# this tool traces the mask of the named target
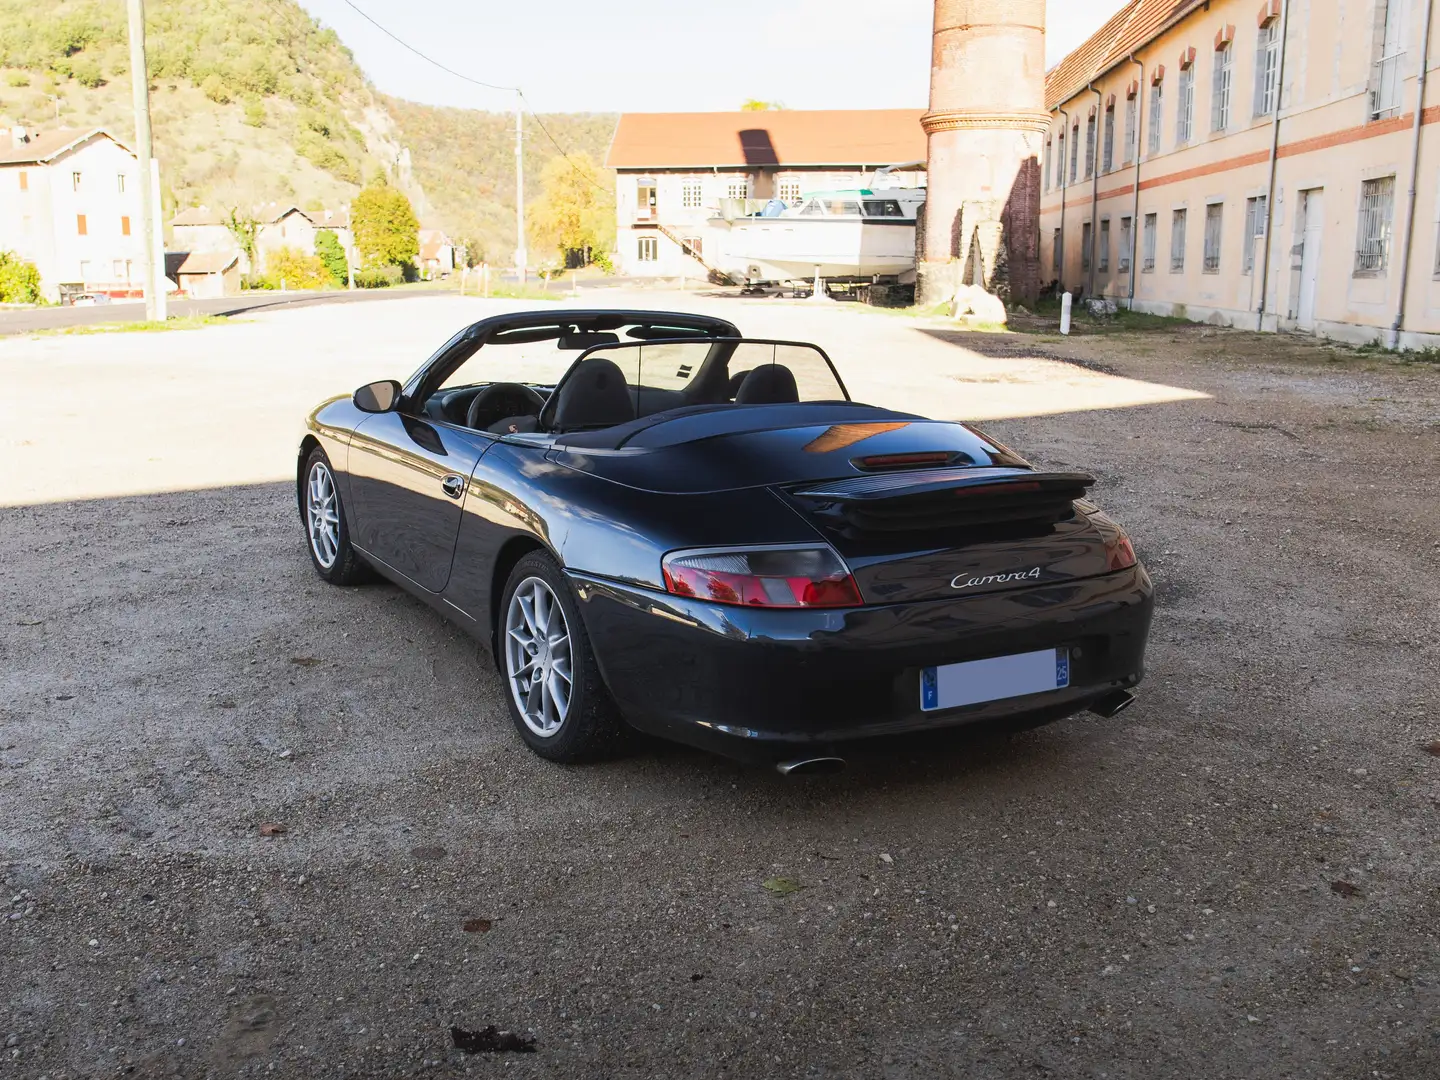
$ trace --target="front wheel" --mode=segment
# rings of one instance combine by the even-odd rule
[[[624,727],[602,680],[568,582],[551,556],[537,551],[520,559],[507,581],[499,626],[499,654],[512,718],[521,737],[534,752],[557,762],[574,762],[608,755],[623,742]]]
[[[317,573],[327,582],[337,585],[356,584],[370,577],[370,570],[350,543],[348,525],[335,476],[323,449],[316,447],[307,458],[304,485],[300,494],[303,520],[306,530],[308,550]]]

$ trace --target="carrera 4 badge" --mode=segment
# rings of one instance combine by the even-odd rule
[[[1036,567],[1026,571],[1018,571],[1013,573],[967,578],[963,575],[956,576],[950,583],[953,589],[959,590],[986,585],[1022,581],[1032,579],[1039,579],[1041,575],[1041,568]]]

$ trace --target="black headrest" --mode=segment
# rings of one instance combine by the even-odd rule
[[[736,404],[774,404],[797,403],[799,399],[796,381],[791,370],[781,364],[767,364],[756,368],[746,376],[735,397]]]
[[[637,413],[624,376],[618,365],[606,358],[597,356],[583,360],[571,373],[560,389],[553,424],[560,430],[606,427],[634,420]]]

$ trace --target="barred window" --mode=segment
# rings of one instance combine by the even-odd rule
[[[792,206],[798,206],[801,201],[801,184],[798,178],[780,179],[778,186],[778,197],[783,201]]]
[[[1269,115],[1278,107],[1278,76],[1280,43],[1278,18],[1272,18],[1259,32],[1256,62],[1254,115],[1258,117]]]
[[[1143,228],[1142,272],[1150,273],[1155,270],[1157,251],[1158,215],[1151,213],[1144,216]]]
[[[1233,48],[1228,43],[1215,51],[1215,59],[1212,89],[1212,131],[1217,132],[1226,130],[1230,124],[1233,59]]]
[[[1066,186],[1065,175],[1065,165],[1066,157],[1065,152],[1066,138],[1063,128],[1057,139],[1057,159],[1055,179],[1056,185],[1062,189]]]
[[[1173,211],[1172,226],[1170,268],[1171,273],[1183,273],[1185,266],[1185,255],[1187,211],[1183,209]]]
[[[1086,129],[1086,141],[1085,178],[1090,179],[1094,174],[1096,162],[1096,117],[1092,115],[1087,118]]]
[[[741,178],[739,179],[731,179],[727,182],[726,197],[733,199],[745,199],[749,197],[749,182],[748,178]]]
[[[1113,172],[1114,167],[1115,127],[1115,109],[1112,104],[1106,108],[1104,116],[1105,129],[1103,140],[1103,173]]]
[[[1090,270],[1092,259],[1092,249],[1093,231],[1091,222],[1085,222],[1082,226],[1082,252],[1081,269],[1085,271]]]
[[[1266,230],[1268,207],[1268,196],[1259,196],[1247,199],[1242,268],[1242,273],[1248,275],[1252,272],[1257,253],[1257,241],[1263,239]]]
[[[1135,160],[1138,143],[1137,135],[1138,105],[1139,98],[1137,94],[1128,98],[1126,105],[1125,134],[1124,140],[1123,165],[1131,165]]]
[[[1132,264],[1133,226],[1132,217],[1122,217],[1120,223],[1119,246],[1117,253],[1117,273],[1125,274],[1130,273]]]
[[[1099,230],[1098,268],[1099,272],[1108,272],[1110,259],[1110,242],[1111,224],[1109,219],[1102,219]]]
[[[1149,132],[1147,154],[1152,157],[1160,154],[1163,123],[1163,84],[1157,82],[1152,85],[1151,90],[1149,112]]]
[[[702,204],[702,186],[700,180],[688,180],[682,182],[682,208],[691,209],[699,208]]]
[[[1176,142],[1177,146],[1182,146],[1190,142],[1193,132],[1194,106],[1194,92],[1195,70],[1193,64],[1180,72],[1179,81],[1179,90],[1177,98],[1177,119]]]
[[[1208,274],[1218,273],[1220,268],[1223,230],[1223,203],[1213,203],[1206,206],[1203,261],[1203,271]]]
[[[1399,114],[1403,87],[1403,75],[1401,68],[1405,52],[1403,31],[1404,7],[1402,0],[1378,0],[1383,13],[1377,11],[1376,44],[1369,91],[1370,119],[1376,120]]]
[[[1079,129],[1078,119],[1072,127],[1069,172],[1069,183],[1073,185],[1078,181]]]
[[[1365,181],[1362,187],[1354,276],[1377,276],[1386,273],[1390,248],[1395,182],[1394,175]]]
[[[1051,178],[1053,139],[1047,138],[1044,149],[1043,170],[1044,186],[1044,191],[1048,193],[1051,189]]]

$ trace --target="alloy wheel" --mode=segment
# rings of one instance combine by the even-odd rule
[[[540,578],[531,576],[521,581],[512,594],[506,615],[505,640],[506,671],[516,705],[527,727],[540,738],[551,738],[559,732],[568,712],[572,691],[572,673],[569,630],[561,604],[548,584]]]
[[[307,529],[313,554],[317,562],[324,571],[334,567],[339,551],[339,506],[334,477],[323,461],[316,461],[311,468],[307,488]]]

